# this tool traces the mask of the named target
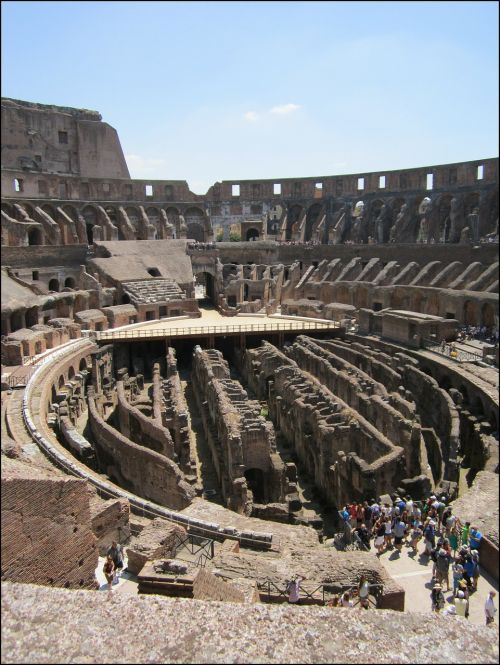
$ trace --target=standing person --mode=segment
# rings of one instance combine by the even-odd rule
[[[496,592],[492,590],[489,593],[484,607],[486,620],[486,625],[491,625],[494,621],[495,615],[497,610],[494,603],[494,599],[496,595]]]
[[[466,618],[469,616],[468,599],[466,599],[464,591],[460,590],[457,595],[455,599],[455,603],[456,611],[457,615]]]
[[[437,582],[441,584],[446,580],[447,590],[448,592],[450,590],[449,579],[449,569],[451,557],[446,551],[445,549],[440,549],[437,554],[436,561],[436,578]]]
[[[374,545],[377,551],[380,556],[383,552],[385,540],[385,523],[382,519],[378,519],[374,527],[375,538]]]
[[[482,537],[482,533],[474,526],[470,528],[469,535],[469,542],[471,550],[479,550],[481,542]]]
[[[396,517],[395,522],[393,528],[394,538],[394,542],[396,550],[401,554],[402,549],[403,541],[406,531],[406,524],[402,521],[400,517]]]
[[[345,591],[343,595],[341,601],[341,606],[343,607],[347,607],[351,608],[353,607],[353,603],[350,597],[350,595],[349,591]]]
[[[411,534],[410,546],[413,550],[416,555],[417,553],[417,546],[423,535],[423,532],[419,521],[415,521]]]
[[[425,547],[424,553],[429,555],[431,551],[435,548],[435,532],[434,528],[436,524],[431,518],[424,529],[423,532],[424,537]]]
[[[115,566],[112,557],[108,554],[104,563],[103,567],[103,571],[107,581],[108,585],[108,594],[112,594],[112,585],[114,576]]]
[[[108,548],[107,553],[112,559],[115,566],[115,578],[119,573],[123,568],[124,564],[123,559],[123,554],[122,547],[117,542],[113,540],[111,546]]]
[[[472,550],[471,555],[474,566],[472,573],[472,590],[477,592],[478,580],[480,575],[479,560],[479,554],[476,550]]]
[[[463,579],[463,573],[464,569],[462,565],[459,561],[455,561],[452,566],[453,584],[453,592],[456,597],[459,590],[460,581]]]
[[[300,600],[300,585],[301,581],[306,578],[300,576],[293,576],[291,580],[288,582],[287,586],[288,598],[288,602],[294,604],[299,604]]]
[[[455,524],[449,533],[448,538],[451,550],[453,551],[453,557],[456,558],[456,554],[459,544],[459,534],[457,526]]]
[[[470,522],[466,520],[466,522],[462,529],[461,538],[461,545],[463,546],[467,546],[469,541]]]
[[[438,613],[445,605],[445,601],[441,585],[437,582],[433,587],[431,594],[432,604],[432,610]]]
[[[362,575],[359,582],[358,587],[358,596],[360,600],[360,605],[365,609],[369,609],[369,604],[368,600],[369,592],[369,583],[365,576]]]
[[[386,548],[388,549],[392,549],[392,529],[391,518],[386,516],[385,521],[385,536],[384,534]]]

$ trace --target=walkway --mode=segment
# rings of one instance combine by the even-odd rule
[[[423,540],[418,545],[419,554],[414,555],[412,549],[404,545],[400,556],[395,549],[386,551],[378,558],[388,572],[405,590],[405,612],[431,615],[431,590],[433,585],[431,581],[433,564],[429,557],[420,554],[424,549]],[[484,605],[489,590],[494,589],[498,592],[499,586],[490,576],[483,573],[479,579],[477,592],[473,593],[470,598],[470,613],[469,622],[484,625],[485,621],[484,614]],[[444,584],[443,592],[447,604],[452,604],[453,592],[446,593]],[[450,566],[450,579],[451,589],[453,588],[452,575]],[[375,552],[372,540],[372,546],[371,553]]]

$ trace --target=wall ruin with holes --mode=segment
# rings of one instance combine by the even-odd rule
[[[21,463],[11,460],[2,463],[1,500],[2,544],[1,548],[2,568],[2,580],[62,587],[96,589],[95,570],[98,564],[97,542],[92,530],[89,504],[90,490],[85,480],[70,478],[55,478]]]
[[[206,436],[209,442],[223,497],[228,507],[240,513],[251,514],[253,503],[283,503],[288,485],[285,473],[285,467],[277,453],[273,426],[260,415],[260,405],[255,400],[249,400],[248,395],[239,382],[231,380],[228,365],[220,352],[212,349],[206,351],[196,346],[193,354],[192,375],[193,388],[202,417]]]

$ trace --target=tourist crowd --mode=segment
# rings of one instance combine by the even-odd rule
[[[483,536],[479,529],[468,521],[462,523],[447,503],[446,497],[433,495],[424,501],[417,501],[408,496],[402,497],[396,496],[392,503],[373,500],[349,504],[340,511],[340,515],[353,540],[363,549],[370,550],[372,542],[378,556],[389,550],[394,550],[398,556],[405,544],[411,551],[410,556],[418,555],[420,541],[424,546],[420,554],[433,561],[432,576],[433,586],[431,595],[433,611],[439,612],[445,605],[443,584],[448,592],[453,590],[454,604],[446,609],[447,613],[469,617],[469,596],[476,591],[480,570],[480,549]],[[492,623],[495,611],[493,599],[496,592],[491,592],[486,602],[485,609],[487,623]]]

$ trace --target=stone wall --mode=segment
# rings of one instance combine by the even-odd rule
[[[28,468],[23,464],[9,460],[8,465],[2,457],[1,505],[2,515],[2,579],[19,582],[40,584],[70,588],[96,589],[95,570],[98,563],[97,541],[92,531],[89,503],[90,491],[87,481],[73,478],[56,479],[45,475],[41,470]]]
[[[184,480],[184,476],[176,464],[165,456],[134,443],[111,427],[100,415],[96,407],[93,390],[89,389],[88,399],[89,421],[98,460],[101,466],[110,476],[115,477],[120,485],[130,488],[136,494],[159,504],[176,510],[185,508],[196,494],[189,484]]]
[[[193,587],[193,598],[198,600],[213,601],[221,601],[235,603],[241,603],[245,602],[245,595],[233,585],[205,570],[200,568],[194,580]]]

